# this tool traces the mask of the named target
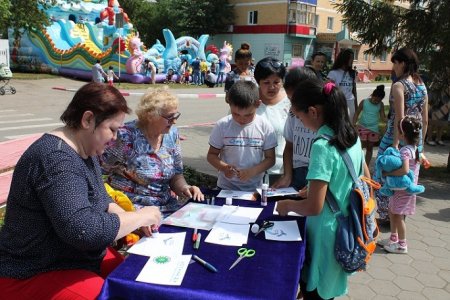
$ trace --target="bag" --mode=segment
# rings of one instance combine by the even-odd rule
[[[351,273],[365,270],[368,262],[376,248],[376,240],[379,234],[379,230],[375,219],[376,207],[376,201],[374,200],[373,189],[380,189],[380,184],[364,176],[357,177],[351,158],[347,152],[337,149],[342,157],[353,180],[352,189],[349,196],[349,216],[344,216],[337,203],[335,198],[328,188],[327,192],[326,200],[331,210],[334,214],[338,222],[335,245],[335,257],[338,262],[346,272]],[[323,138],[329,141],[332,137],[324,134],[315,139]],[[362,172],[364,163],[362,159],[361,168]]]

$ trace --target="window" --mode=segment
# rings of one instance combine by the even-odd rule
[[[374,55],[372,55],[372,60],[371,60],[374,64],[376,61],[376,56]]]
[[[313,24],[317,27],[319,27],[319,15],[315,15],[315,24]]]
[[[248,17],[248,24],[257,24],[258,18],[258,11],[250,11]]]
[[[369,58],[369,55],[366,53],[364,53],[363,58],[364,62],[367,62]]]
[[[300,44],[293,44],[292,47],[292,57],[303,57],[304,51],[304,45]]]
[[[358,61],[359,59],[359,49],[354,49],[354,61]]]
[[[386,62],[387,56],[387,52],[385,51],[384,50],[380,57],[380,61],[382,62]]]
[[[294,23],[310,25],[314,25],[315,20],[316,16],[316,6],[306,4],[302,3],[291,3],[289,7],[289,22]]]
[[[333,28],[334,18],[332,17],[328,17],[327,20],[327,29],[329,30],[333,30]]]

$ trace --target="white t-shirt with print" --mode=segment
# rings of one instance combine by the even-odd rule
[[[314,140],[317,134],[304,126],[303,123],[290,112],[284,129],[284,138],[293,144],[293,168],[306,167],[309,165],[310,155],[312,145]]]
[[[350,74],[350,72],[340,69],[336,69],[329,72],[327,77],[338,85],[344,94],[346,98],[350,116],[350,120],[352,120],[355,113],[355,106],[354,102],[355,98],[353,92],[354,80]]]
[[[224,117],[217,122],[210,135],[209,144],[213,147],[221,150],[220,155],[220,159],[226,163],[234,166],[239,169],[246,169],[254,166],[260,163],[264,157],[264,151],[277,147],[276,135],[272,126],[264,117],[256,115],[252,122],[243,126],[234,121],[231,114]],[[223,189],[247,191],[254,191],[261,186],[264,173],[258,175],[245,182],[241,181],[237,176],[228,179],[223,172],[219,172],[217,186]]]
[[[274,105],[266,105],[261,103],[256,112],[259,115],[265,118],[270,122],[273,127],[275,131],[276,136],[278,145],[275,150],[276,156],[276,162],[274,166],[268,170],[268,174],[282,174],[283,162],[283,153],[285,145],[285,139],[283,135],[286,121],[287,120],[291,105],[290,100],[286,97]]]

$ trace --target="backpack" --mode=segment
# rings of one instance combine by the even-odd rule
[[[335,258],[345,271],[349,273],[366,270],[367,264],[376,248],[376,240],[379,234],[379,230],[375,219],[376,207],[376,202],[373,193],[373,188],[380,189],[380,184],[364,176],[357,177],[353,163],[348,153],[337,148],[344,161],[349,172],[353,180],[352,189],[349,196],[349,216],[344,216],[337,203],[335,198],[328,188],[325,199],[338,222],[338,227],[336,233],[335,250]],[[329,141],[332,137],[324,134],[315,139],[323,138]],[[361,169],[362,171],[364,162],[362,159]]]

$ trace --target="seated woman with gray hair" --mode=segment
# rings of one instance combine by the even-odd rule
[[[204,196],[198,187],[189,185],[184,178],[179,135],[177,129],[174,125],[181,114],[178,110],[179,102],[177,97],[169,92],[167,88],[148,89],[141,99],[136,110],[137,119],[126,123],[118,131],[117,140],[109,144],[102,157],[102,168],[107,182],[115,189],[123,191],[130,199],[137,209],[146,206],[158,206],[162,213],[168,214],[178,209],[180,205],[176,196],[188,197],[198,201],[204,201]]]

